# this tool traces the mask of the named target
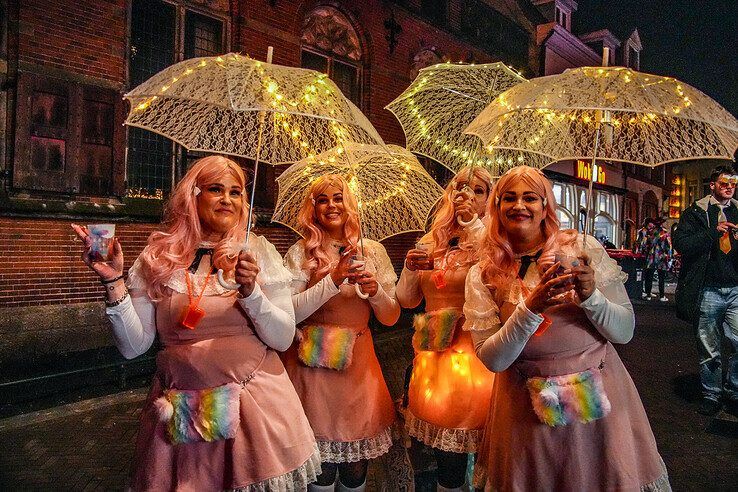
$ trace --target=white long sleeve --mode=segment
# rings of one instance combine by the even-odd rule
[[[587,317],[597,330],[601,334],[611,342],[621,344],[628,343],[632,338],[635,326],[635,317],[633,308],[622,283],[616,282],[595,290],[590,297],[579,305],[584,311]]]
[[[420,285],[420,271],[411,271],[405,267],[402,271],[396,289],[397,300],[402,307],[411,309],[417,307],[423,299],[423,295]]]
[[[391,326],[395,324],[399,318],[401,310],[400,306],[397,300],[386,292],[381,284],[378,284],[378,291],[373,297],[369,297],[368,300],[377,319],[381,323],[386,326]]]
[[[519,356],[530,338],[535,332],[542,321],[543,317],[532,312],[521,302],[516,307],[512,314],[499,330],[471,331],[472,337],[477,355],[487,368],[494,372],[501,372],[507,369]]]
[[[238,299],[239,304],[250,319],[259,338],[268,346],[278,351],[283,351],[290,347],[295,334],[295,320],[290,290],[285,284],[271,284],[261,287],[257,282],[252,293],[246,298]]]
[[[121,354],[127,359],[132,359],[146,352],[152,346],[156,331],[156,307],[144,290],[134,289],[130,291],[130,296],[117,306],[106,308],[106,314],[111,323],[114,342]]]
[[[328,273],[326,276],[310,288],[306,288],[307,282],[305,281],[293,279],[291,300],[294,310],[295,322],[299,323],[305,320],[316,311],[324,304],[341,291],[335,284]]]

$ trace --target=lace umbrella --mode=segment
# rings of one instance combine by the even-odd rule
[[[126,124],[161,134],[191,150],[211,152],[246,157],[255,161],[247,234],[248,239],[253,221],[252,215],[256,172],[261,161],[273,165],[292,163],[319,153],[348,141],[384,145],[382,139],[362,112],[347,99],[327,75],[311,70],[271,64],[271,48],[266,63],[233,53],[220,56],[189,59],[173,65],[158,73],[125,95],[132,105]]]
[[[417,77],[403,93],[385,107],[400,121],[406,137],[406,146],[411,151],[435,160],[454,172],[471,165],[486,167],[495,177],[510,167],[526,162],[541,167],[549,162],[545,157],[536,154],[528,155],[518,150],[490,150],[483,148],[478,140],[472,136],[463,134],[464,130],[478,114],[502,92],[524,81],[523,77],[501,62],[479,65],[443,63],[421,69]]]
[[[467,126],[466,133],[478,136],[487,147],[530,152],[540,155],[551,161],[583,159],[615,161],[633,163],[651,167],[681,160],[708,158],[732,159],[738,147],[738,121],[715,101],[698,90],[673,78],[639,72],[623,67],[584,67],[568,70],[560,74],[530,80],[513,87],[499,96]],[[592,192],[591,179],[587,210],[589,214]]]
[[[431,209],[442,195],[443,190],[425,170],[412,153],[396,145],[379,146],[347,143],[342,147],[338,147],[294,164],[278,177],[279,192],[273,220],[302,234],[297,217],[313,181],[324,174],[332,173],[344,176],[359,202],[363,236],[378,241],[404,232],[423,231]]]

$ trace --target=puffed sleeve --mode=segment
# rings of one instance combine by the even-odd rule
[[[388,326],[394,325],[398,320],[400,313],[400,306],[395,296],[395,285],[397,281],[397,277],[396,273],[384,246],[377,242],[371,241],[369,245],[371,258],[370,259],[374,264],[376,271],[375,275],[378,283],[378,290],[376,294],[368,299],[376,317],[383,325]]]

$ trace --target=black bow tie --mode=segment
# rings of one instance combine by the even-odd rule
[[[529,267],[532,262],[536,262],[540,257],[542,253],[542,250],[540,250],[533,255],[524,255],[520,257],[521,264],[519,270],[518,274],[519,278],[524,279],[525,276]]]
[[[212,260],[213,248],[198,248],[195,253],[195,257],[188,269],[192,274],[196,273],[203,256],[206,255],[210,255]]]

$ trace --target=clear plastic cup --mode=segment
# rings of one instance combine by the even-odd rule
[[[433,262],[431,258],[432,251],[433,247],[433,243],[428,241],[420,241],[415,244],[415,249],[423,251],[425,254],[425,260],[420,260],[416,262],[417,269],[422,270],[433,270]]]
[[[111,261],[113,254],[113,239],[115,236],[115,224],[88,224],[87,228],[91,242],[91,250],[90,255],[93,261]]]

